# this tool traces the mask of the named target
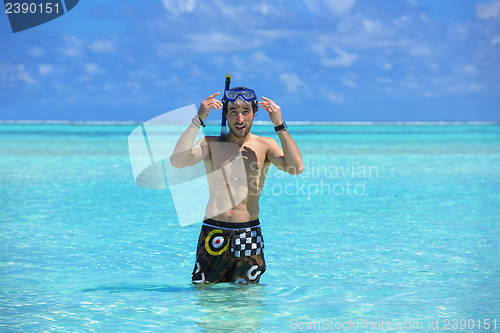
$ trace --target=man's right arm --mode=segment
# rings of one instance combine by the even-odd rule
[[[194,165],[198,163],[205,158],[208,153],[206,138],[203,138],[193,146],[199,127],[193,123],[192,123],[181,136],[178,141],[174,150],[173,154],[170,159],[170,162],[174,167],[181,168]],[[202,102],[198,111],[198,116],[202,121],[205,120],[212,108],[219,110],[222,108],[222,103],[214,98],[220,93],[217,93],[210,96]]]
[[[206,144],[205,138],[203,138],[197,142],[195,146],[193,146],[193,143],[199,128],[194,124],[192,123],[181,136],[176,145],[173,153],[170,159],[171,165],[177,168],[182,168],[194,165],[201,161],[202,159],[206,157],[206,149],[203,149]]]

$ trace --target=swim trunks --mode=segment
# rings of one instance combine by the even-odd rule
[[[265,272],[266,267],[264,259],[264,243],[261,231],[259,219],[253,221],[241,223],[222,222],[210,219],[206,219],[203,223],[199,238],[196,257],[196,261],[191,280],[195,283],[222,282],[247,283],[258,283],[261,275]]]

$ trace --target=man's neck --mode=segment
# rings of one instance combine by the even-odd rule
[[[249,132],[245,137],[241,138],[236,137],[230,130],[226,137],[226,141],[229,142],[236,144],[241,147],[242,146],[247,142],[249,141],[252,134]]]

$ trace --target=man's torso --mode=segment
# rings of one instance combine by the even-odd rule
[[[259,200],[265,180],[266,174],[270,164],[267,154],[270,146],[267,141],[273,139],[250,134],[252,136],[240,148],[233,143],[225,144],[220,144],[220,137],[206,137],[207,145],[209,152],[204,160],[206,170],[209,177],[209,186],[210,196],[206,211],[206,217],[225,222],[247,222],[258,218],[259,212]],[[221,170],[218,176],[212,176],[216,170]],[[223,207],[232,207],[227,210]]]

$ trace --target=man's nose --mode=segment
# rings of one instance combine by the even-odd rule
[[[244,118],[242,114],[243,113],[238,113],[238,120],[237,118],[238,122],[243,122]]]

